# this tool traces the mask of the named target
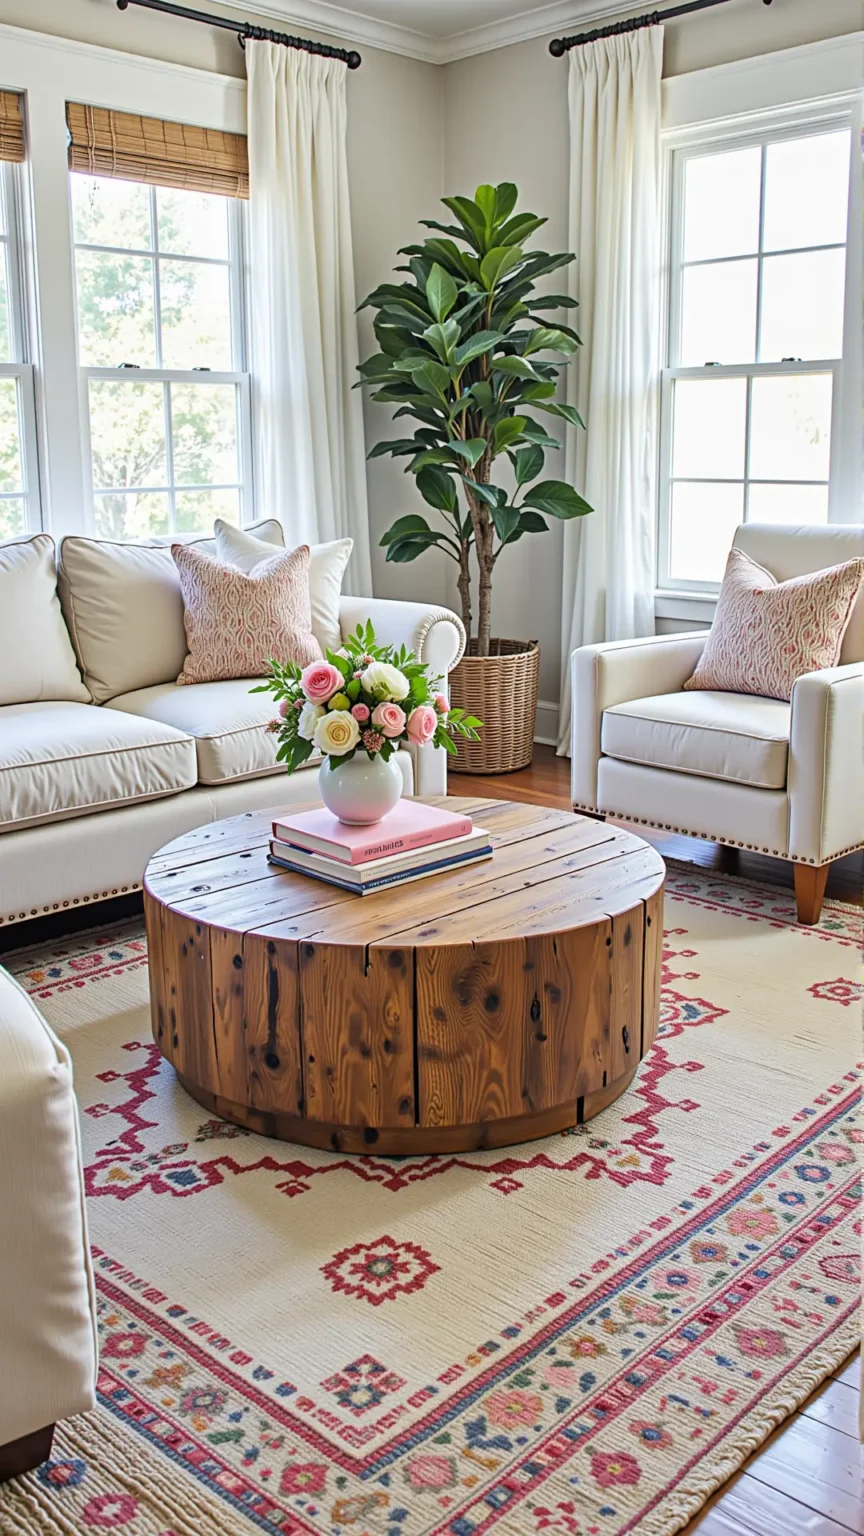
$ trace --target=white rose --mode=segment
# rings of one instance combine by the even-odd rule
[[[396,666],[383,662],[377,661],[371,663],[361,674],[361,683],[363,688],[379,700],[399,702],[407,697],[409,692],[409,681]]]
[[[318,721],[313,738],[315,745],[323,754],[344,755],[356,747],[360,739],[360,729],[357,721],[348,711],[335,710],[327,713]]]
[[[298,719],[297,730],[298,735],[306,740],[313,740],[318,722],[326,712],[323,706],[308,701],[305,702]]]

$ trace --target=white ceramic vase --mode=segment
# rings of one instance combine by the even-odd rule
[[[402,794],[403,782],[402,774],[395,760],[395,754],[385,761],[377,752],[371,759],[365,751],[358,751],[351,759],[336,770],[331,769],[329,759],[325,758],[319,770],[318,780],[321,797],[328,809],[340,820],[349,824],[363,825],[378,822],[394,808]]]

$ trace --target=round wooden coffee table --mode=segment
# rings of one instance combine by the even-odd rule
[[[239,816],[198,828],[155,854],[144,879],[154,1037],[186,1090],[214,1114],[269,1136],[344,1152],[406,1155],[497,1147],[546,1135],[592,1118],[626,1089],[655,1036],[658,1022],[664,864],[655,850],[636,836],[587,818],[513,802],[452,798],[438,803],[469,812],[493,834],[494,858],[363,898],[267,863],[273,810]]]

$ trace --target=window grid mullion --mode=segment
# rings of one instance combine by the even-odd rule
[[[764,243],[767,166],[767,144],[763,142],[761,154],[760,186],[759,235],[758,263],[757,268],[756,327],[754,357],[757,362],[762,362],[762,336],[761,331],[762,321],[764,264]],[[749,424],[749,400],[748,402],[748,426]]]
[[[168,484],[169,520],[171,533],[176,533],[176,510],[175,471],[173,441],[173,411],[171,395],[172,385],[166,380],[163,386],[166,441],[166,477]]]
[[[157,369],[162,369],[163,363],[161,293],[160,266],[158,248],[158,224],[155,187],[151,186],[149,189],[150,195],[151,241],[153,249],[151,257],[153,280],[153,304],[156,356]]]

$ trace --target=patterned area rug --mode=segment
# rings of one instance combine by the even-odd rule
[[[585,1128],[506,1151],[437,1158],[351,1158],[267,1141],[210,1118],[183,1093],[150,1042],[145,945],[139,928],[86,936],[8,962],[73,1052],[81,1111],[101,1329],[100,1408],[59,1429],[51,1462],[0,1492],[3,1536],[250,1536],[253,1531],[291,1536],[664,1536],[680,1528],[769,1432],[855,1347],[859,1233],[855,1058],[860,1025],[860,912],[828,902],[818,929],[799,928],[787,893],[673,865],[667,893],[662,1031],[630,1092]]]

